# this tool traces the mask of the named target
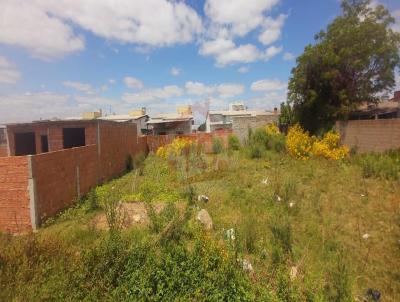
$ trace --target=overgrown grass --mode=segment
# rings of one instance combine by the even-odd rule
[[[400,180],[400,150],[395,151],[393,150],[383,154],[371,153],[357,156],[355,160],[361,166],[362,170],[363,177],[367,178],[374,177],[391,180]]]
[[[400,188],[395,177],[386,177],[386,168],[379,168],[367,179],[361,161],[372,157],[397,164],[397,153],[381,155],[362,155],[348,161],[331,161],[323,159],[297,160],[268,146],[262,135],[256,134],[253,142],[262,143],[262,156],[254,160],[248,156],[249,148],[205,157],[196,155],[165,160],[150,155],[140,170],[136,169],[120,178],[97,188],[70,210],[66,211],[36,234],[14,237],[2,234],[0,238],[0,301],[303,301],[362,301],[369,289],[380,290],[383,301],[400,301],[399,263],[400,213],[399,204]],[[111,214],[120,202],[143,201],[147,203],[150,222],[148,227],[132,227],[111,232],[94,229],[91,224],[93,216],[102,211]],[[214,231],[204,232],[194,218],[199,208],[206,208],[213,220]],[[158,215],[152,207],[155,202],[166,202],[166,207]],[[197,202],[197,193],[209,196],[209,203]],[[243,269],[244,260],[250,262],[254,270],[249,272]],[[187,204],[182,211],[177,204]]]

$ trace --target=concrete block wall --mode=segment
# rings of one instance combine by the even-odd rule
[[[265,116],[253,116],[245,117],[247,116],[232,117],[232,129],[235,135],[237,135],[242,144],[248,139],[249,129],[256,129],[278,121],[279,115],[267,115]]]
[[[19,233],[31,230],[30,207],[28,161],[28,157],[24,156],[20,157],[4,157],[0,158],[0,231],[15,233]]]
[[[340,134],[342,143],[352,148],[356,148],[357,151],[362,153],[372,151],[377,152],[381,152],[392,149],[400,149],[400,119],[379,119],[377,120],[359,120],[343,121],[337,122],[335,128]]]

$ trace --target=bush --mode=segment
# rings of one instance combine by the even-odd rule
[[[248,148],[248,152],[249,156],[251,159],[255,159],[262,158],[264,154],[265,151],[265,147],[263,145],[259,144],[251,144]]]
[[[376,154],[372,153],[361,155],[358,157],[356,157],[356,162],[361,166],[362,170],[362,174],[364,178],[374,177],[379,178],[391,180],[400,180],[400,151],[390,151],[383,154]]]
[[[240,148],[240,142],[237,136],[232,134],[233,135],[229,135],[228,140],[228,146],[229,150],[239,150]]]
[[[308,132],[303,130],[298,123],[289,129],[286,141],[286,147],[290,155],[294,157],[299,159],[306,160],[313,156],[319,157],[323,157],[329,159],[337,160],[345,158],[349,154],[349,150],[347,146],[339,146],[340,141],[340,137],[337,133],[330,131],[325,134],[322,139],[318,139],[318,138],[314,136],[310,136]]]
[[[285,150],[286,144],[286,140],[284,135],[279,133],[275,135],[269,135],[268,138],[267,148],[270,150],[272,150],[279,153]]]
[[[190,149],[196,145],[196,143],[188,139],[182,138],[175,138],[172,142],[171,144],[168,144],[164,146],[159,147],[156,152],[156,155],[160,157],[168,159],[169,158],[178,156],[182,155],[185,151],[189,151]]]
[[[221,139],[217,137],[213,137],[212,142],[212,150],[214,154],[219,154],[223,152],[223,144]]]

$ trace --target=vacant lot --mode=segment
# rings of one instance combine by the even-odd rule
[[[391,171],[386,174],[374,166],[377,161],[386,161],[386,157],[360,156],[338,161],[320,159],[298,160],[286,154],[265,150],[256,156],[248,148],[208,156],[195,152],[167,160],[151,154],[144,162],[135,162],[136,169],[92,192],[74,208],[66,211],[37,233],[18,237],[0,236],[0,301],[257,301],[363,301],[369,289],[380,291],[383,301],[400,301],[400,186],[397,177],[400,164],[396,156],[392,156],[388,165]],[[213,220],[213,230],[206,230],[195,220],[198,209],[206,209]],[[209,198],[208,202],[197,197],[203,194]],[[121,206],[119,200],[132,204]]]

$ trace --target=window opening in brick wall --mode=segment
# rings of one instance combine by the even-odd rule
[[[15,155],[17,156],[30,155],[36,154],[36,148],[35,133],[33,132],[26,132],[24,133],[16,133],[14,134],[15,142]]]
[[[85,146],[85,128],[63,128],[63,147],[64,149],[76,147]]]

